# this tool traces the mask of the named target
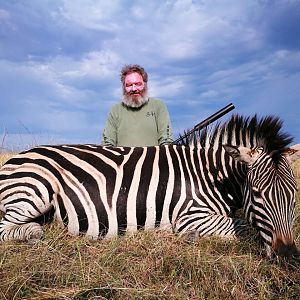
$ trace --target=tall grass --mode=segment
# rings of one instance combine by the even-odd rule
[[[0,244],[0,299],[65,299],[195,299],[299,299],[300,291],[300,269],[290,268],[284,264],[272,263],[265,257],[264,251],[259,244],[255,233],[240,241],[226,241],[216,238],[202,239],[195,243],[189,243],[177,236],[170,233],[157,230],[142,232],[122,237],[117,237],[110,240],[91,241],[81,237],[72,237],[55,223],[45,226],[45,238],[36,244],[30,244],[18,242],[11,242]],[[297,199],[297,214],[295,230],[295,236],[299,247],[300,240],[300,200],[298,192]],[[294,167],[296,176],[300,185],[300,160]]]

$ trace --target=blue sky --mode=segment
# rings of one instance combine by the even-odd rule
[[[37,144],[70,143],[100,143],[103,127],[109,110],[114,103],[120,101],[121,94],[119,71],[124,64],[138,63],[145,67],[150,77],[149,84],[150,95],[162,99],[168,106],[175,133],[191,127],[231,102],[236,106],[235,113],[250,115],[256,113],[260,116],[272,114],[281,117],[284,122],[284,130],[295,137],[295,143],[300,143],[300,123],[299,119],[300,105],[300,0],[253,0],[249,1],[229,0],[128,1],[124,0],[0,0],[0,146],[9,150],[24,149]]]

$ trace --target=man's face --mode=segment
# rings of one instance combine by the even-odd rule
[[[141,106],[144,102],[145,104],[146,94],[147,90],[146,85],[142,77],[139,73],[135,72],[129,74],[125,76],[124,85],[124,95],[125,101],[128,106],[137,107]]]
[[[125,90],[127,94],[140,94],[144,88],[145,84],[141,75],[140,74],[135,72],[136,73],[133,73],[126,75],[124,83],[125,85]]]

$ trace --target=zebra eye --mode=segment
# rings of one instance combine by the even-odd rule
[[[260,198],[261,197],[261,193],[257,188],[253,188],[252,191],[253,196],[257,198]]]

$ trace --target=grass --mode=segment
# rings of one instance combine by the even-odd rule
[[[241,241],[226,241],[216,238],[203,239],[195,243],[189,243],[174,234],[157,230],[138,233],[108,240],[96,241],[90,241],[83,238],[70,236],[66,231],[61,229],[56,223],[45,225],[45,236],[42,241],[35,244],[30,244],[18,242],[11,242],[0,244],[0,299],[34,299],[38,300],[51,299],[152,299],[252,299],[299,299],[300,291],[300,274],[299,269],[291,268],[283,264],[271,263],[265,256],[264,251],[256,241],[255,234]],[[297,199],[296,238],[298,246],[300,242],[300,200],[298,192]],[[300,160],[294,166],[296,176],[300,185]]]
[[[1,153],[0,151],[0,166],[1,166],[10,158],[15,154],[12,152],[7,152]]]

